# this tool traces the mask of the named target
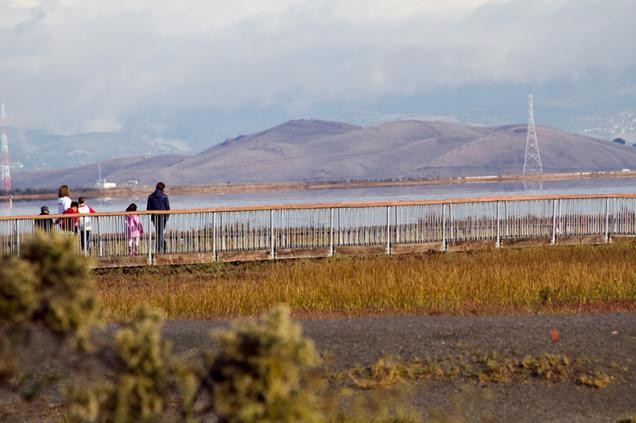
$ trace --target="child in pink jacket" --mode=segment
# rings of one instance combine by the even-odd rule
[[[143,234],[143,226],[140,219],[139,215],[135,214],[130,215],[125,215],[125,230],[127,238],[128,244],[128,255],[137,255],[141,235]],[[130,212],[137,211],[137,207],[135,203],[132,203],[127,207],[126,212]]]

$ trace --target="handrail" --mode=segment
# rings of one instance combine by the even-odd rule
[[[412,206],[471,203],[490,203],[504,201],[562,200],[579,199],[617,199],[621,198],[630,199],[636,198],[636,193],[611,193],[607,194],[592,194],[520,195],[485,197],[469,197],[423,200],[366,201],[290,204],[282,204],[284,203],[259,205],[214,207],[208,208],[175,209],[168,211],[159,211],[109,212],[96,212],[89,216],[113,216],[167,214],[173,215],[197,213],[262,211],[271,210],[291,210],[314,209],[347,208],[401,206]],[[55,218],[70,218],[78,215],[60,214],[50,214],[48,215],[28,215],[0,216],[0,221],[24,219],[32,219],[37,220]]]
[[[39,230],[49,233],[60,232],[69,236],[80,253],[96,258],[103,265],[131,264],[136,265],[193,261],[198,262],[241,259],[273,259],[305,254],[312,256],[383,251],[387,254],[401,253],[410,249],[446,251],[461,247],[462,243],[485,243],[498,247],[527,242],[540,242],[554,245],[564,242],[610,242],[615,236],[636,236],[636,193],[603,194],[519,195],[416,200],[337,202],[305,204],[278,204],[181,209],[166,211],[104,212],[97,213],[11,216],[0,218],[0,253],[20,256],[23,243]],[[61,225],[53,225],[53,219],[61,219]],[[155,216],[172,215],[170,219]],[[127,219],[132,214],[140,218]]]

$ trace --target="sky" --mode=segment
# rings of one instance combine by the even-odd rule
[[[39,128],[56,133],[115,132],[133,128],[184,128],[195,125],[222,128],[221,132],[210,130],[210,136],[230,135],[300,117],[344,120],[359,124],[408,117],[457,120],[480,124],[526,120],[527,94],[533,91],[537,108],[543,108],[546,122],[556,124],[581,119],[607,109],[615,111],[636,110],[636,0],[233,0],[139,0],[0,0],[0,97],[6,104],[12,125],[24,128]]]

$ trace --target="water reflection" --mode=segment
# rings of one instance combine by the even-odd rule
[[[523,181],[524,190],[525,190],[527,194],[534,195],[539,195],[543,193],[543,187],[544,181],[540,180],[538,181]]]

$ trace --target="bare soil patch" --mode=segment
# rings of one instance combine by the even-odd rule
[[[520,381],[482,383],[464,375],[421,382],[410,382],[406,385],[412,404],[430,417],[437,415],[460,418],[464,421],[526,422],[545,421],[568,421],[607,422],[636,413],[636,314],[632,313],[597,314],[472,317],[441,316],[409,317],[387,317],[302,321],[305,334],[312,338],[323,355],[329,372],[340,372],[359,366],[369,366],[381,358],[389,356],[398,361],[436,357],[453,357],[462,352],[491,352],[502,358],[537,356],[545,353],[565,355],[573,359],[589,360],[593,368],[611,375],[614,381],[604,388],[595,388],[568,380],[552,381],[536,378]],[[184,352],[211,345],[207,333],[212,329],[226,326],[226,321],[167,321],[164,333],[173,340],[178,350]],[[558,329],[560,339],[554,343],[550,335],[552,329]]]
[[[323,358],[324,374],[330,377],[346,375],[353,369],[363,370],[384,358],[400,363],[407,363],[414,360],[452,361],[461,356],[485,354],[498,357],[501,362],[528,356],[537,357],[547,354],[572,359],[571,374],[566,377],[531,377],[497,381],[491,377],[481,380],[465,370],[449,376],[422,379],[410,378],[365,390],[351,386],[355,394],[374,396],[386,401],[393,401],[395,389],[403,393],[403,398],[429,421],[490,422],[580,421],[591,422],[611,422],[636,413],[636,313],[608,313],[598,314],[468,317],[452,316],[390,316],[367,318],[303,320],[304,333],[314,341]],[[215,348],[208,335],[211,330],[228,327],[228,320],[168,320],[163,332],[173,343],[175,352],[192,357],[202,348]],[[53,393],[29,402],[15,402],[7,392],[0,392],[0,421],[57,421],[65,415],[61,395]],[[43,373],[60,377],[76,371],[83,364],[65,361],[63,353],[54,353],[44,343],[33,360],[42,360],[47,356],[58,357],[40,368]],[[597,371],[612,378],[605,387],[594,387],[577,382],[579,368]]]

